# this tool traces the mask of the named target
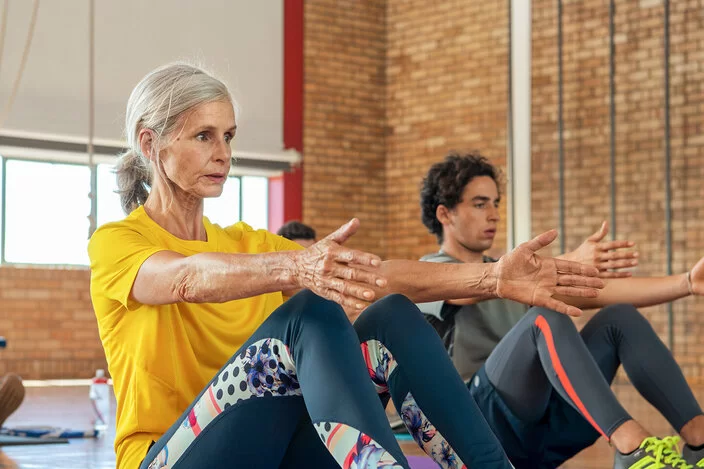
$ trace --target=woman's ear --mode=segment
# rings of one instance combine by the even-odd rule
[[[154,156],[152,151],[154,147],[154,132],[150,129],[141,129],[138,136],[140,149],[142,154],[148,159],[152,162]]]

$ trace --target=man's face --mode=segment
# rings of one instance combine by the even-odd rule
[[[444,241],[455,241],[466,249],[475,252],[483,252],[491,248],[496,234],[497,226],[500,220],[499,209],[500,198],[497,185],[491,177],[485,176],[479,176],[472,179],[464,188],[461,200],[453,209],[449,210],[442,206],[437,211],[438,220],[443,224]]]

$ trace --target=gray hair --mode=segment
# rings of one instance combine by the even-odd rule
[[[132,91],[127,105],[125,127],[128,146],[128,150],[120,156],[116,169],[118,190],[123,210],[128,214],[146,201],[154,176],[149,159],[142,154],[139,139],[139,132],[144,129],[152,129],[155,134],[152,150],[157,155],[169,142],[164,142],[176,129],[182,115],[197,106],[214,101],[228,101],[234,104],[228,89],[221,81],[202,69],[185,63],[172,63],[155,69],[143,78]],[[155,160],[160,171],[159,158]]]

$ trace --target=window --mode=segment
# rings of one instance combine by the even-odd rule
[[[225,227],[233,224],[240,220],[240,205],[241,181],[239,177],[229,177],[224,186],[222,196],[215,198],[208,198],[204,200],[204,214],[211,222],[219,225]]]
[[[48,264],[88,264],[88,258],[86,250],[89,226],[90,202],[90,171],[89,166],[17,160],[6,160],[4,175],[5,210],[4,215],[4,255],[6,262],[19,263]]]
[[[97,197],[97,227],[106,223],[120,220],[124,218],[125,214],[121,207],[120,196],[116,192],[117,188],[117,184],[114,165],[106,164],[99,164],[97,167],[97,183],[96,187]]]
[[[91,170],[89,165],[1,158],[0,179],[3,185],[0,194],[0,207],[4,208],[0,221],[0,243],[4,256],[2,260],[9,263],[56,265],[88,265],[87,242],[91,209]],[[255,228],[268,228],[268,178],[256,176],[234,176],[229,178],[220,197],[204,201],[204,214],[213,222],[225,227],[242,220]],[[117,189],[116,178],[113,164],[97,164],[96,169],[96,200],[97,226],[124,218]],[[2,195],[5,202],[2,206]]]
[[[256,229],[267,229],[268,225],[268,179],[264,177],[242,176],[242,220],[251,226]]]

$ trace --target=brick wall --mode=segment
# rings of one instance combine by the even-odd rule
[[[385,35],[386,15],[385,2],[381,0],[314,0],[305,2],[304,19],[304,145],[303,218],[322,235],[326,235],[354,216],[362,220],[362,229],[348,244],[383,256],[385,252],[385,215],[384,208],[386,204],[384,155],[385,149],[385,80]]]
[[[416,0],[388,0],[388,57],[386,102],[389,133],[386,150],[386,183],[388,199],[386,237],[389,243],[387,253],[390,258],[416,258],[438,249],[435,237],[430,235],[420,221],[419,189],[422,178],[432,164],[443,159],[448,150],[464,151],[478,149],[500,167],[504,167],[506,148],[507,71],[507,7],[505,1],[470,2],[431,2]],[[495,245],[499,251],[505,247],[505,224],[501,224]]]
[[[415,258],[438,247],[420,222],[418,187],[423,174],[450,149],[478,149],[503,168],[506,150],[507,2],[389,0],[385,2],[328,3],[312,2],[306,8],[306,117],[304,218],[317,226],[327,222],[329,229],[355,213],[368,225],[368,210],[348,192],[350,184],[339,182],[333,171],[376,170],[360,183],[362,189],[382,195],[370,218],[383,235],[373,241],[386,244],[380,252],[391,258]],[[665,269],[662,0],[616,1],[616,92],[617,114],[616,216],[618,237],[635,240],[642,255],[635,275],[664,275]],[[609,179],[609,93],[608,0],[564,0],[564,108],[566,179],[566,247],[571,250],[610,216]],[[704,65],[704,11],[700,0],[671,1],[671,108],[673,268],[676,273],[688,269],[704,252]],[[532,229],[536,233],[558,226],[557,81],[556,6],[554,0],[533,1]],[[700,400],[704,391],[704,355],[701,343],[704,301],[687,299],[675,303],[674,353]],[[340,70],[346,63],[384,64],[384,49],[386,64],[373,87],[375,97],[383,96],[385,105],[373,104],[375,118],[372,125],[362,128],[351,115],[370,113],[369,102],[352,112],[342,97],[370,91],[370,84]],[[621,376],[613,388],[628,410],[657,435],[672,433],[668,425]],[[601,441],[565,467],[604,467],[611,463],[612,449]],[[667,338],[667,314],[664,306],[643,310],[663,339]],[[348,136],[369,132],[361,147],[351,149]],[[499,252],[506,246],[504,229],[495,243]],[[360,48],[361,36],[374,43],[375,48]],[[376,217],[382,210],[384,196],[387,200],[385,217]],[[377,11],[376,21],[368,16],[371,10]]]
[[[18,373],[25,379],[82,378],[92,377],[97,368],[107,368],[89,295],[89,272],[85,269],[53,269],[2,267],[0,271],[0,336],[7,337],[8,347],[0,350],[0,376],[8,372]]]
[[[617,236],[635,241],[641,253],[637,275],[663,275],[666,271],[663,60],[663,4],[659,1],[617,2],[615,22],[616,40],[616,201]],[[608,1],[564,2],[564,89],[566,244],[568,249],[574,248],[610,214],[609,176],[608,43]],[[704,253],[702,167],[704,156],[702,113],[704,109],[704,34],[701,1],[671,2],[671,117],[673,270],[678,273],[689,269]],[[558,225],[557,94],[557,76],[556,9],[553,0],[534,1],[533,90],[533,232],[537,233]],[[674,352],[690,382],[701,384],[704,379],[701,345],[703,302],[687,299],[674,304]],[[643,310],[663,339],[668,335],[666,307],[655,307]]]
[[[417,0],[389,0],[385,2],[307,2],[305,54],[305,145],[304,218],[325,233],[355,214],[365,223],[356,243],[390,258],[416,258],[438,247],[420,222],[418,191],[422,175],[449,150],[479,149],[501,167],[505,164],[508,23],[506,2],[429,2]],[[637,242],[642,255],[638,275],[662,275],[666,270],[664,211],[662,1],[617,2],[616,28],[617,182],[616,201],[617,235]],[[603,0],[564,1],[564,88],[566,247],[573,249],[609,216],[608,2]],[[700,1],[671,2],[671,71],[673,230],[673,271],[687,270],[704,251],[702,161],[704,146],[702,127],[704,68],[704,16]],[[534,233],[558,226],[557,77],[556,9],[553,0],[535,0],[533,12],[533,146],[532,193]],[[689,298],[675,305],[675,351],[689,379],[699,382],[702,373],[698,339],[704,305]],[[667,337],[667,316],[664,306],[645,310],[660,336]],[[498,253],[505,248],[505,231],[501,229],[495,245]]]

